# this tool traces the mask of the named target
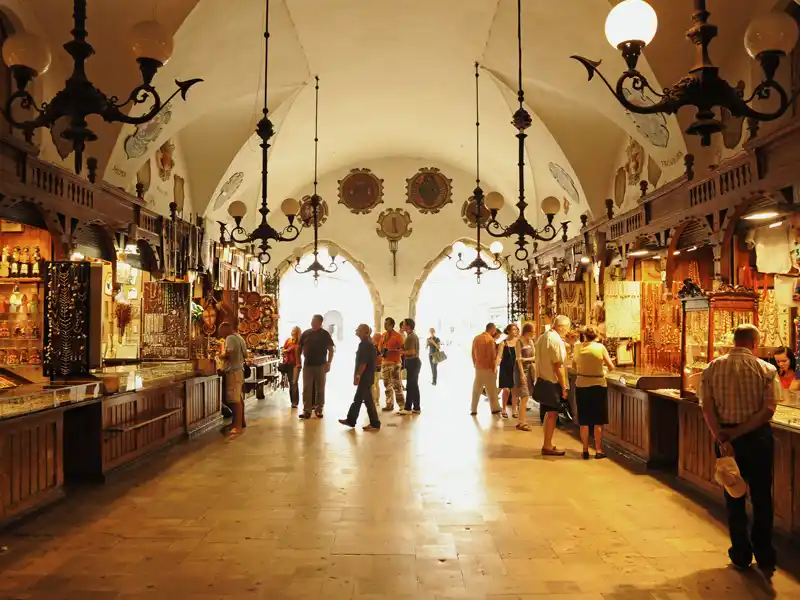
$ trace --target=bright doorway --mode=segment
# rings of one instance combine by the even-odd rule
[[[321,274],[316,284],[311,273],[299,274],[292,268],[283,275],[280,284],[280,307],[279,332],[281,344],[289,337],[294,326],[298,326],[303,330],[310,327],[311,317],[315,314],[323,315],[325,319],[323,326],[330,331],[336,344],[336,356],[332,370],[332,377],[352,378],[353,359],[358,343],[354,331],[360,322],[374,326],[374,307],[370,291],[361,274],[351,263],[337,257],[338,270],[332,274]],[[326,249],[319,249],[319,261],[324,265],[331,263]],[[310,253],[300,260],[300,268],[304,269],[312,262]]]
[[[465,369],[471,373],[470,351],[473,338],[484,329],[486,324],[491,321],[503,330],[507,322],[507,276],[503,269],[482,274],[479,284],[474,272],[458,270],[455,259],[443,259],[430,273],[423,283],[418,298],[416,309],[417,330],[422,342],[428,337],[430,327],[434,328],[448,357],[446,368],[440,370],[440,377],[446,377],[447,373],[463,375]],[[474,258],[474,254],[464,259],[468,262]]]

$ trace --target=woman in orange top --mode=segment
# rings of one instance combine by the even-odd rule
[[[297,408],[299,403],[299,384],[298,380],[299,370],[296,363],[297,349],[301,333],[300,327],[296,326],[292,329],[290,338],[287,339],[283,346],[283,359],[284,371],[288,378],[290,399],[292,408]]]
[[[386,397],[386,403],[382,411],[392,411],[394,407],[395,396],[398,407],[403,408],[405,402],[401,377],[401,352],[404,347],[404,340],[401,334],[395,330],[395,320],[391,317],[387,317],[384,321],[385,332],[381,336],[379,348],[382,359],[382,376]]]

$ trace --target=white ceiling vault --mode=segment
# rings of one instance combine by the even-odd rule
[[[359,167],[368,161],[395,157],[416,158],[474,173],[474,60],[482,64],[481,92],[482,176],[486,189],[498,189],[513,203],[517,187],[517,140],[509,119],[516,108],[516,0],[271,0],[270,28],[269,105],[276,131],[269,161],[271,209],[313,180],[313,76],[320,76],[320,173]],[[264,0],[139,0],[135,2],[89,1],[89,33],[98,55],[90,61],[89,75],[101,89],[121,95],[139,80],[128,46],[127,31],[134,22],[155,17],[175,33],[175,54],[155,80],[165,95],[171,92],[173,80],[202,77],[205,81],[192,89],[186,102],[174,101],[171,119],[143,157],[128,160],[123,145],[133,128],[94,123],[102,137],[89,151],[98,158],[106,181],[130,189],[135,171],[169,138],[180,140],[196,210],[214,219],[213,206],[222,186],[235,173],[244,173],[243,183],[232,197],[245,201],[254,214],[260,187],[260,150],[254,132],[262,102]],[[603,24],[613,0],[523,0],[524,85],[526,102],[536,122],[529,132],[526,158],[530,203],[538,206],[545,180],[552,186],[549,164],[556,163],[574,178],[582,201],[596,215],[602,214],[618,158],[629,135],[641,140],[655,158],[668,161],[687,148],[676,119],[664,123],[670,141],[665,147],[654,147],[599,81],[587,82],[584,68],[568,58],[572,53],[603,60],[605,73],[614,80],[625,64],[605,39]],[[675,79],[691,65],[694,52],[684,36],[692,9],[690,0],[651,0],[660,18],[659,32],[640,66],[656,88]],[[43,92],[47,98],[60,87],[68,67],[66,55],[56,47],[67,38],[71,22],[70,2],[0,0],[27,28],[45,35],[53,48],[54,66],[44,79]],[[770,9],[777,0],[734,0],[743,10],[729,11],[729,0],[708,0],[713,22],[721,26],[713,56],[725,73],[729,54],[741,60],[743,30],[753,12]],[[404,190],[386,190],[387,198],[401,204]]]

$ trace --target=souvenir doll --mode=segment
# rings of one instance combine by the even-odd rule
[[[30,364],[35,365],[41,364],[41,361],[39,355],[39,351],[35,350],[34,349],[31,353],[30,358]]]
[[[28,310],[30,314],[34,314],[39,312],[39,301],[38,294],[34,293],[30,302]]]
[[[28,350],[24,349],[20,350],[20,354],[19,363],[25,365],[29,363],[29,361]]]
[[[5,246],[2,251],[2,255],[0,258],[0,277],[8,277],[10,273],[10,266],[9,262],[10,258],[10,246]]]
[[[13,253],[11,259],[10,275],[13,277],[19,276],[20,247],[16,246],[18,247],[14,247]]]
[[[30,277],[30,251],[28,247],[22,249],[19,260],[19,273],[21,277]]]
[[[9,336],[9,331],[8,324],[6,321],[2,321],[1,323],[0,321],[0,338],[8,338]]]
[[[35,277],[40,276],[41,272],[41,264],[42,260],[39,246],[34,247],[32,259],[31,264],[31,275]]]

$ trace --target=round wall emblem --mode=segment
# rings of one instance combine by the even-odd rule
[[[298,217],[304,227],[308,227],[313,226],[313,208],[311,200],[311,196],[306,195],[302,198],[300,210],[298,214]],[[320,227],[326,222],[329,215],[329,209],[325,199],[320,199],[317,218],[318,227]]]
[[[452,202],[452,180],[446,177],[437,168],[426,168],[418,170],[417,174],[407,180],[407,203],[412,203],[421,213],[438,213],[444,205]]]
[[[386,238],[391,241],[396,241],[411,234],[411,219],[410,215],[407,211],[397,208],[385,210],[379,215],[377,232],[380,237]]]
[[[383,202],[383,180],[374,175],[369,169],[352,169],[349,174],[339,181],[339,203],[344,205],[352,212],[356,214],[365,214],[370,212],[374,207]]]
[[[471,196],[468,200],[463,203],[461,211],[462,220],[471,228],[476,228],[477,216],[477,209],[475,197]],[[481,226],[484,227],[490,217],[490,212],[484,204],[481,208]]]

